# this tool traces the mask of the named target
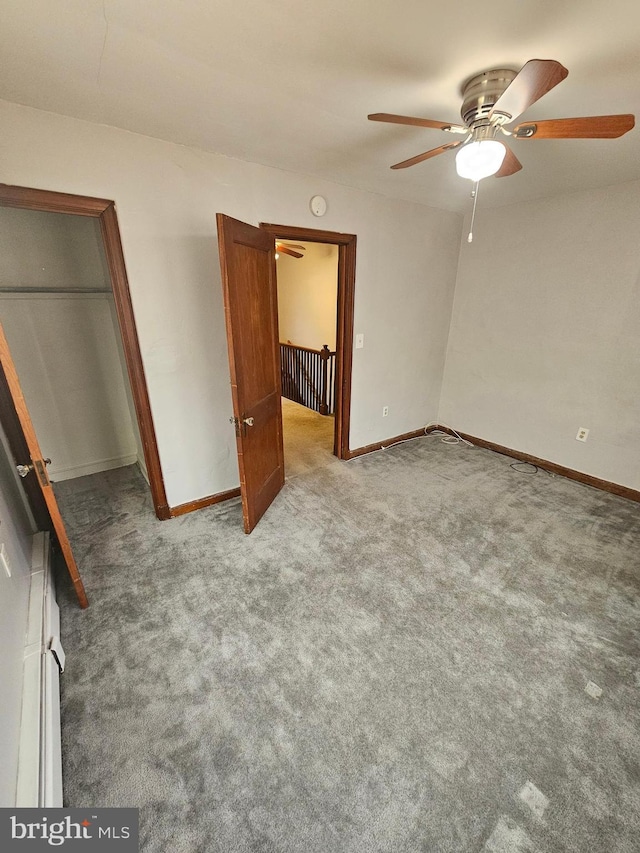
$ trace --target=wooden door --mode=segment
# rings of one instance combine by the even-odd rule
[[[30,468],[25,478],[34,480],[26,490],[28,494],[35,487],[41,494],[76,593],[80,606],[84,608],[88,606],[88,601],[55,496],[47,472],[46,467],[20,385],[16,370],[2,326],[0,324],[0,365],[6,381],[4,387],[7,389],[24,438],[24,445],[28,453],[28,458],[15,458],[15,463]],[[15,445],[11,443],[14,451]]]
[[[274,238],[265,231],[217,213],[217,221],[236,437],[245,533],[251,532],[284,484],[284,458],[283,447]]]
[[[2,367],[0,367],[0,421],[6,437],[11,457],[16,464],[20,464],[31,457],[13,402],[13,398]],[[27,476],[21,482],[31,512],[38,531],[52,531],[53,527],[49,513],[40,488],[35,477]]]

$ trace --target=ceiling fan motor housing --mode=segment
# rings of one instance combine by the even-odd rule
[[[462,87],[463,104],[461,110],[461,115],[465,125],[470,126],[479,121],[486,121],[490,112],[500,97],[516,76],[518,72],[510,69],[498,69],[484,72],[469,79]],[[499,118],[499,114],[494,114],[493,119]],[[504,122],[508,121],[512,117],[505,117]]]

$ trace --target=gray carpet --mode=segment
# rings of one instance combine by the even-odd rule
[[[501,853],[632,853],[640,848],[640,666],[637,627],[640,614],[640,506],[543,472],[533,476],[513,471],[506,457],[426,438],[348,462],[300,465],[252,536],[245,537],[237,499],[167,522],[155,521],[145,485],[133,467],[56,485],[92,605],[85,613],[76,607],[65,579],[59,585],[67,666],[63,681],[63,744],[65,799],[67,806],[137,806],[141,808],[142,850],[176,853]]]

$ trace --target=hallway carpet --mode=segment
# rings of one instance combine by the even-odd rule
[[[285,474],[287,480],[318,468],[333,464],[339,464],[333,452],[335,420],[333,416],[323,416],[301,405],[282,397],[283,427],[283,437],[285,460]]]
[[[67,806],[139,806],[143,852],[153,853],[634,853],[640,840],[640,568],[640,506],[541,471],[533,476],[513,471],[507,458],[474,447],[447,446],[432,436],[343,463],[331,458],[292,476],[252,536],[244,536],[238,499],[163,523],[154,519],[146,486],[133,467],[57,484],[56,488],[92,606],[79,611],[63,575],[58,583],[67,669],[61,681],[65,802]]]

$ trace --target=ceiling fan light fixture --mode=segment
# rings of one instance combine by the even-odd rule
[[[456,171],[459,176],[476,182],[486,177],[493,175],[500,169],[506,154],[506,148],[504,144],[494,139],[475,140],[462,146],[456,154]]]

